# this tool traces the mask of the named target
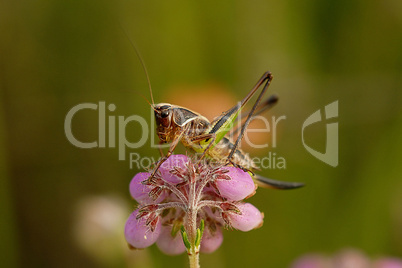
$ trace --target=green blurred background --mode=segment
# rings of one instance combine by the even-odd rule
[[[250,201],[266,214],[264,226],[248,233],[225,231],[223,245],[216,253],[201,256],[202,267],[288,267],[294,259],[311,252],[330,254],[349,247],[359,249],[371,256],[402,256],[402,33],[402,2],[398,0],[216,1],[107,1],[39,0],[35,1],[1,1],[0,6],[0,144],[0,208],[1,212],[0,251],[2,267],[187,267],[187,256],[170,257],[163,255],[155,246],[139,252],[126,252],[121,225],[135,204],[128,194],[128,182],[138,170],[130,169],[128,161],[119,161],[117,148],[80,149],[69,143],[64,133],[64,119],[70,109],[79,103],[115,103],[116,111],[106,113],[113,116],[138,114],[150,120],[150,107],[139,95],[149,96],[146,79],[138,59],[122,28],[137,45],[148,68],[156,102],[175,101],[175,88],[186,86],[200,90],[213,83],[229,89],[230,99],[237,100],[244,96],[265,70],[271,70],[275,77],[269,91],[280,95],[279,105],[268,115],[286,115],[287,119],[282,122],[277,148],[254,151],[252,155],[263,156],[270,150],[286,158],[286,170],[264,170],[260,174],[281,180],[304,181],[308,186],[300,190],[287,192],[261,189]],[[339,100],[339,167],[333,168],[316,159],[304,149],[301,139],[301,127],[305,119],[315,111],[336,100]],[[98,138],[97,110],[80,111],[73,121],[73,132],[77,139],[90,142]],[[325,151],[325,122],[306,128],[306,141],[312,147]],[[139,125],[132,124],[127,127],[127,140],[136,141],[140,136]],[[214,96],[214,91],[205,91],[204,96],[188,103],[189,109],[198,102],[207,104]],[[159,152],[149,148],[149,142],[140,150],[126,150],[157,158]],[[97,210],[112,222],[103,229],[99,227]],[[96,202],[99,198],[107,204]]]

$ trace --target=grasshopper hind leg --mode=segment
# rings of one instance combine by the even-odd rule
[[[244,123],[241,128],[239,136],[238,136],[233,148],[228,157],[229,160],[231,160],[237,149],[241,141],[250,122],[253,118],[253,116],[262,98],[270,84],[273,78],[272,74],[269,72],[267,72],[263,74],[263,75],[257,83],[256,85],[246,97],[246,98],[242,100],[242,104],[248,101],[254,94],[259,87],[265,82],[265,83],[252,108],[248,114],[246,121]]]
[[[263,177],[259,175],[255,175],[255,180],[258,186],[260,186],[264,188],[268,188],[285,190],[296,189],[304,186],[304,183],[294,182],[287,182],[279,181]]]

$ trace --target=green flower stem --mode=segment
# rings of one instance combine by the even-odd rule
[[[190,268],[198,268],[200,267],[199,262],[199,245],[196,245],[197,229],[197,210],[193,208],[189,208],[186,220],[185,227],[191,247],[187,250],[189,256]]]
[[[189,257],[190,268],[200,268],[199,261],[199,251],[200,247],[199,242],[197,246],[197,216],[199,207],[198,206],[198,200],[196,200],[196,185],[194,180],[190,185],[188,201],[189,201],[189,205],[186,212],[186,216],[184,224],[184,227],[188,237],[188,240],[190,244],[190,248],[187,248],[187,252]],[[198,240],[200,240],[200,237],[198,237]]]
[[[198,268],[200,267],[199,262],[199,252],[197,252],[193,254],[189,254],[189,256],[190,268]]]

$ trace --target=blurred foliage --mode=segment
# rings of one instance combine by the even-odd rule
[[[139,95],[149,96],[147,82],[139,61],[125,33],[136,43],[148,68],[156,102],[175,101],[174,89],[186,86],[197,91],[204,86],[216,83],[230,90],[233,99],[241,99],[266,69],[272,71],[275,77],[269,91],[280,94],[280,104],[268,115],[286,115],[277,148],[268,148],[286,159],[287,170],[266,170],[261,173],[274,179],[304,181],[308,185],[304,189],[288,192],[261,190],[251,201],[266,214],[263,228],[247,233],[226,230],[224,244],[215,254],[200,256],[203,267],[286,267],[300,255],[311,252],[331,253],[346,247],[359,248],[372,256],[387,255],[402,256],[402,175],[402,115],[401,111],[402,95],[402,5],[400,0],[384,0],[230,1],[72,1],[39,1],[1,1],[0,6],[0,140],[1,208],[2,222],[0,230],[2,262],[3,267],[99,267],[99,263],[80,249],[72,234],[77,204],[86,196],[116,194],[134,205],[128,194],[128,182],[138,170],[129,168],[129,161],[118,161],[118,148],[79,149],[68,142],[64,133],[64,120],[68,111],[77,104],[106,102],[117,106],[114,112],[107,111],[107,116],[129,116],[135,114],[150,118],[150,107]],[[309,114],[339,99],[340,152],[338,168],[330,167],[311,156],[303,147],[301,140],[301,126]],[[73,133],[80,141],[95,141],[98,136],[98,111],[87,110],[79,112],[73,121]],[[149,251],[153,267],[187,267],[187,256],[171,257],[163,255],[153,246]],[[309,146],[324,149],[325,122],[313,126],[307,134]],[[126,150],[157,158],[158,153],[148,142],[140,150]],[[137,141],[141,134],[136,124],[127,125],[127,139]],[[203,95],[199,91],[193,101],[203,103],[207,107],[214,95],[212,90]],[[114,267],[126,267],[125,260],[119,260]],[[269,153],[265,150],[254,153],[260,156]]]

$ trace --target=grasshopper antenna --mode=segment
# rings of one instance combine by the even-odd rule
[[[148,99],[141,93],[137,91],[133,91],[136,93],[140,95],[150,106],[154,111],[156,111],[158,110],[155,110],[154,105],[150,103]]]
[[[144,61],[137,47],[133,41],[129,36],[126,31],[122,26],[120,23],[120,26],[122,30],[125,34],[130,43],[134,49],[137,56],[141,64],[146,76],[148,85],[149,87],[152,104],[151,106],[154,110],[154,102],[152,90],[151,84],[148,72]],[[145,98],[142,94],[141,96]],[[149,102],[147,99],[146,101],[149,103]]]

